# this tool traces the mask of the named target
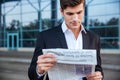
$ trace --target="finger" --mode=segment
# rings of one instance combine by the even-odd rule
[[[88,78],[87,76],[87,80],[102,80],[102,77],[94,77]]]
[[[93,78],[96,80],[100,80],[104,77],[100,76],[97,76]]]
[[[43,72],[44,70],[44,72],[48,70],[54,66],[54,64],[38,64],[37,68],[38,67],[39,72]]]
[[[52,67],[56,64],[50,63],[46,63],[48,64],[38,64],[38,67]]]
[[[38,58],[37,63],[41,64],[50,63],[56,63],[57,62],[56,58],[45,58],[43,59],[39,59]]]
[[[43,59],[48,58],[55,58],[56,59],[54,55],[52,54],[45,54],[38,56],[38,60],[42,61]]]
[[[93,73],[86,76],[90,77],[93,77],[101,75],[101,72],[98,71]]]
[[[44,53],[46,54],[44,54],[38,57],[43,58],[54,58],[56,57],[52,54]]]
[[[95,75],[101,75],[101,72],[99,71],[94,72],[97,74]]]
[[[102,77],[101,72],[96,72],[92,74],[86,76],[88,80],[102,80],[103,76]]]
[[[53,67],[41,67],[41,70],[44,70],[46,72]]]

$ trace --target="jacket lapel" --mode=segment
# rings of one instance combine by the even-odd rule
[[[83,31],[82,31],[83,43],[83,49],[88,49],[89,47],[89,40],[88,33],[86,33]]]
[[[61,26],[58,26],[57,33],[56,32],[57,36],[57,40],[58,39],[60,43],[62,48],[68,48],[66,41],[65,36],[62,30]]]

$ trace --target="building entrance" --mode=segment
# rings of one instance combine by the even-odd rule
[[[7,48],[13,50],[17,49],[19,46],[19,37],[18,33],[8,33],[7,36]]]

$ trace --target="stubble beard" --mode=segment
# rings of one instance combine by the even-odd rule
[[[70,24],[71,28],[72,29],[76,29],[80,28],[81,22],[79,21],[75,22],[70,22],[71,26]]]

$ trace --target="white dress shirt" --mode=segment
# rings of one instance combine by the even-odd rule
[[[67,43],[68,49],[83,49],[83,44],[82,33],[81,33],[83,30],[86,34],[86,32],[83,26],[81,24],[81,31],[80,30],[77,40],[75,37],[72,31],[66,26],[65,22],[63,22],[62,26],[62,30],[65,36],[66,41]]]
[[[75,37],[72,31],[66,26],[65,22],[63,22],[62,26],[62,30],[65,36],[65,38],[67,43],[68,49],[83,49],[83,44],[82,33],[80,32],[84,31],[86,34],[86,32],[83,26],[81,24],[81,31],[80,31],[78,36],[77,39]],[[78,80],[83,80],[81,76],[81,79]]]

